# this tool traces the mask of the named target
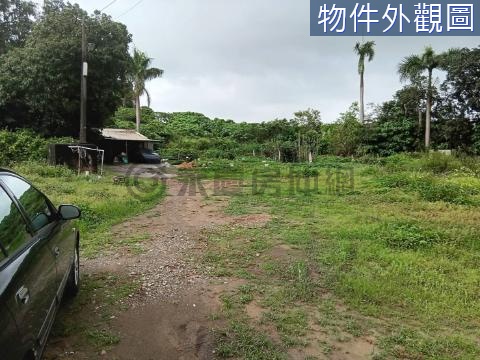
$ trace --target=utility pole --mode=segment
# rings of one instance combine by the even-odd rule
[[[87,92],[87,78],[88,74],[87,51],[87,44],[84,19],[82,19],[82,58],[81,81],[81,98],[80,121],[80,133],[79,140],[81,144],[87,143],[87,136],[86,132],[87,128],[86,123],[86,114]]]

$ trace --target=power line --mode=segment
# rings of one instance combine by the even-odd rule
[[[118,18],[122,17],[134,9],[144,1],[145,0],[140,0],[136,3],[130,8],[126,11],[120,15],[119,14]]]
[[[112,1],[106,5],[103,9],[100,10],[100,12],[102,12],[106,9],[112,5],[117,1],[119,0],[114,0]]]

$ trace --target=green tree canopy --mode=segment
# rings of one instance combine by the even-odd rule
[[[362,123],[359,122],[359,108],[357,103],[353,103],[345,113],[341,113],[334,127],[332,128],[330,136],[332,149],[335,154],[346,156],[355,155],[358,151],[361,144],[362,136]]]
[[[81,40],[82,18],[85,23],[87,38],[92,48],[88,55],[89,71],[88,88],[87,123],[88,128],[100,127],[114,112],[121,102],[123,87],[121,79],[125,79],[129,60],[128,47],[132,39],[124,25],[114,21],[108,16],[97,12],[90,16],[77,5],[66,4],[57,1],[36,23],[23,48],[16,48],[0,58],[0,127],[12,129],[28,127],[46,135],[70,135],[77,136],[79,127],[81,56]]]
[[[36,11],[35,3],[31,1],[17,0],[0,0],[0,56],[4,54],[11,48],[24,45],[24,43],[33,26],[34,18]]]

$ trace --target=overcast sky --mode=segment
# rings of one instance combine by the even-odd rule
[[[117,0],[104,11],[114,18],[126,24],[133,37],[135,45],[154,59],[154,66],[165,70],[164,77],[146,84],[152,96],[152,108],[158,112],[197,111],[211,117],[219,117],[237,121],[258,122],[279,118],[291,118],[293,113],[310,107],[321,110],[323,122],[332,122],[354,101],[358,100],[359,86],[357,59],[352,50],[356,41],[362,37],[309,37],[309,0],[144,0],[132,9],[138,0]],[[364,39],[377,41],[375,60],[366,65],[366,102],[378,103],[390,99],[393,93],[401,87],[396,70],[399,62],[405,55],[421,52],[426,45],[432,45],[437,52],[452,47],[472,47],[480,45],[479,37],[377,37]],[[113,0],[77,0],[80,6],[90,12],[108,5]]]

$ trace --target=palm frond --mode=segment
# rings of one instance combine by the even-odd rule
[[[398,72],[400,76],[400,81],[405,81],[416,77],[420,75],[423,71],[427,69],[427,66],[423,63],[422,58],[416,55],[411,55],[404,58],[398,67]]]
[[[164,72],[162,69],[154,68],[150,68],[145,70],[145,80],[151,80],[157,78],[162,77]]]
[[[354,52],[359,56],[358,69],[359,74],[363,74],[365,67],[365,60],[366,58],[369,62],[373,60],[375,53],[374,46],[375,48],[375,42],[373,41],[369,41],[365,42],[362,43],[358,42],[357,42],[354,47]]]
[[[150,107],[151,101],[151,97],[149,92],[145,87],[143,91],[147,98],[147,103],[148,107]]]
[[[465,53],[465,49],[459,48],[452,48],[450,49],[449,49],[445,52],[439,55],[439,67],[444,70],[446,70],[452,66],[454,66],[460,63],[461,63],[463,57]]]
[[[152,63],[152,59],[145,53],[141,51],[134,47],[133,53],[131,57],[128,78],[132,84],[132,88],[133,92],[136,96],[140,96],[143,94],[147,94],[148,103],[150,106],[150,95],[146,89],[145,84],[148,81],[162,76],[164,71],[160,69],[156,68],[150,67]]]
[[[361,51],[361,43],[359,42],[357,42],[354,47],[354,52],[358,55],[360,55]]]

